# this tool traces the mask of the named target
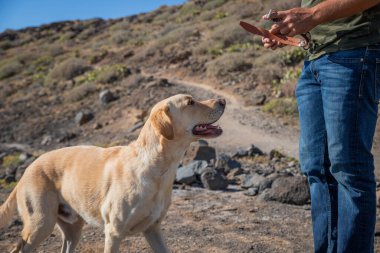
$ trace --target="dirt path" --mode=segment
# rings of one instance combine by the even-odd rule
[[[205,84],[180,80],[175,78],[171,79],[167,79],[172,83],[178,85],[205,91],[227,99],[227,108],[223,116],[219,122],[224,131],[223,135],[216,139],[210,140],[210,144],[221,148],[218,148],[225,152],[233,152],[240,148],[246,148],[253,144],[257,146],[265,152],[275,149],[279,150],[292,157],[298,157],[298,131],[290,126],[286,126],[277,119],[268,117],[262,113],[258,107],[249,107],[245,106],[233,95]]]

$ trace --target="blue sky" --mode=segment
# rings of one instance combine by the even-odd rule
[[[0,32],[6,29],[18,29],[30,26],[37,26],[57,21],[80,19],[87,19],[97,17],[106,19],[122,17],[143,12],[147,12],[155,9],[162,5],[176,5],[186,2],[185,0],[0,0]]]

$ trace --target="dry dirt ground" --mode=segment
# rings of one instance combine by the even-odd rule
[[[173,201],[163,225],[163,229],[169,245],[173,252],[232,253],[256,252],[260,253],[271,252],[312,252],[312,236],[309,206],[298,206],[282,204],[275,202],[261,202],[255,197],[246,197],[240,189],[230,188],[227,192],[211,191],[200,188],[188,187],[184,189],[174,188]],[[297,150],[297,131],[291,126],[282,124],[280,120],[267,117],[254,107],[245,107],[241,106],[238,99],[221,91],[203,87],[201,84],[172,80],[175,85],[176,91],[187,92],[201,98],[220,96],[226,97],[228,101],[228,108],[220,123],[225,131],[224,136],[209,143],[220,152],[232,152],[253,143],[266,152],[273,148],[279,149],[290,155],[296,156]],[[90,227],[86,225],[77,252],[102,252],[104,239],[101,229]],[[0,252],[8,252],[17,240],[22,227],[16,220],[9,228],[0,230]],[[151,252],[143,237],[135,236],[124,240],[121,247],[121,252]],[[35,252],[59,252],[61,243],[60,232],[56,229],[52,235],[37,248]],[[376,244],[376,252],[380,253],[380,212],[378,217]],[[4,200],[10,191],[3,188],[0,192],[0,199]]]

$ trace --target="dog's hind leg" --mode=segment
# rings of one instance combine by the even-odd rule
[[[80,237],[84,223],[83,219],[79,217],[78,216],[78,220],[75,223],[71,224],[66,222],[59,219],[58,218],[58,222],[57,222],[62,234],[63,242],[61,253],[73,253],[80,239]]]
[[[148,242],[154,253],[170,253],[170,251],[166,245],[166,244],[162,235],[162,233],[159,225],[155,225],[153,226],[143,233],[145,237]]]
[[[36,196],[32,196],[34,197],[32,202],[28,197],[18,199],[21,217],[24,223],[24,227],[21,233],[22,238],[15,248],[12,253],[20,252],[21,253],[29,253],[36,247],[46,238],[51,234],[54,228],[55,224],[57,220],[57,209],[58,203],[55,194],[47,193],[43,193]]]

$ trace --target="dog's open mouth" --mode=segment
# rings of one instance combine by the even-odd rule
[[[220,136],[223,132],[222,127],[221,129],[219,125],[215,126],[211,124],[200,124],[198,125],[197,125],[193,128],[192,133],[197,136],[206,137],[215,137]]]

